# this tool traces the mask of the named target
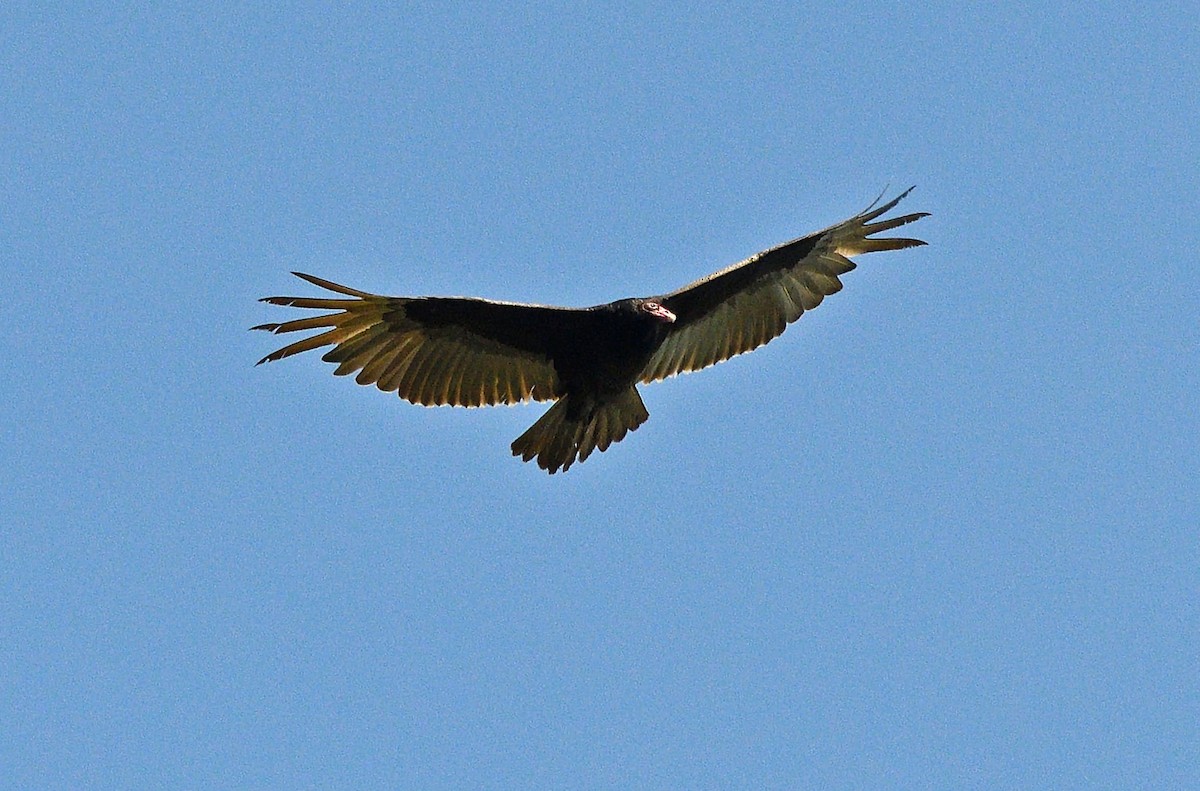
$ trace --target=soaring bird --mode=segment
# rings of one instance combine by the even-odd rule
[[[790,323],[843,287],[838,277],[856,268],[848,256],[925,245],[915,238],[870,238],[928,216],[924,211],[882,220],[912,189],[823,230],[786,242],[662,296],[623,299],[587,308],[569,308],[458,297],[389,297],[358,290],[299,272],[292,273],[314,285],[349,298],[267,297],[260,301],[276,305],[333,312],[252,328],[277,333],[324,330],[266,355],[259,364],[330,345],[322,360],[337,364],[335,375],[357,374],[356,380],[420,405],[480,406],[535,401],[557,402],[511,445],[512,453],[553,474],[587,459],[594,450],[605,451],[650,417],[635,385],[696,371],[762,346],[782,333]]]

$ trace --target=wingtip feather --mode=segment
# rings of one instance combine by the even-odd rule
[[[303,280],[326,290],[360,298],[368,298],[378,296],[373,294],[329,281],[319,277],[294,270],[291,274]]]
[[[930,215],[928,212],[919,212],[864,225],[862,230],[863,234],[867,236],[900,227],[919,220]]]
[[[888,212],[909,195],[915,187],[915,184],[882,205],[876,206],[886,192],[887,188],[864,210],[859,214],[859,220],[864,224]]]

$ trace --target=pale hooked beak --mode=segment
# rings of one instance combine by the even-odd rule
[[[652,315],[667,323],[674,323],[677,318],[675,314],[660,303],[654,302],[648,302],[643,304],[643,308]]]

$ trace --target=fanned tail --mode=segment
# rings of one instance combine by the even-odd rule
[[[512,443],[512,453],[527,462],[536,457],[538,466],[554,475],[560,468],[565,472],[577,459],[581,464],[594,450],[605,451],[647,420],[649,415],[636,388],[630,388],[616,397],[596,404],[577,409],[569,394],[559,400],[526,431]]]

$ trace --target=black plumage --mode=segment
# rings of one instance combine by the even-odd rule
[[[839,277],[855,267],[847,256],[923,245],[923,241],[906,238],[868,238],[927,216],[919,212],[876,222],[909,192],[824,230],[770,249],[661,297],[627,299],[583,309],[445,297],[387,297],[353,289],[298,272],[297,277],[348,298],[267,297],[262,302],[335,312],[253,328],[278,333],[318,329],[324,331],[279,349],[258,362],[268,362],[324,346],[334,346],[322,359],[337,364],[336,375],[356,374],[356,382],[395,392],[414,404],[470,406],[552,400],[558,402],[512,444],[513,453],[553,473],[619,441],[649,418],[635,385],[701,369],[762,345],[782,333],[788,324],[841,288]]]

